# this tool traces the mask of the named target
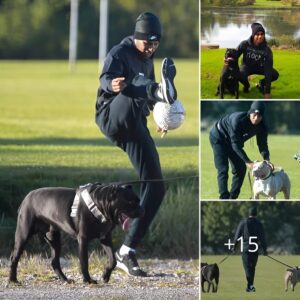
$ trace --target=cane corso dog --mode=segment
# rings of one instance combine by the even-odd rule
[[[222,99],[224,98],[224,94],[226,90],[230,92],[230,94],[234,95],[237,100],[239,97],[239,80],[240,74],[239,70],[238,61],[237,50],[235,49],[228,48],[225,53],[224,61],[224,65],[221,74],[220,78],[220,82],[217,88],[216,96],[220,95],[221,100]]]
[[[298,267],[296,267],[291,269],[292,268],[287,269],[287,271],[285,277],[285,289],[286,293],[288,290],[289,281],[291,284],[292,291],[294,291],[296,285],[300,280],[300,268]]]
[[[130,186],[126,185],[102,184],[96,183],[84,186],[77,189],[58,187],[47,187],[31,191],[25,198],[19,208],[15,239],[14,249],[11,256],[11,264],[10,268],[9,281],[13,282],[17,282],[17,268],[18,262],[27,242],[31,236],[37,233],[41,233],[51,248],[51,265],[58,277],[63,281],[70,282],[62,271],[59,260],[61,247],[61,231],[65,232],[78,241],[79,247],[79,259],[84,282],[91,283],[98,283],[90,277],[88,269],[88,244],[92,239],[99,238],[102,245],[108,258],[108,263],[102,277],[104,282],[108,282],[111,274],[116,265],[116,261],[113,250],[111,233],[115,225],[121,225],[124,230],[128,227],[130,218],[137,218],[143,216],[143,210],[139,204],[139,199]]]
[[[254,199],[259,199],[259,195],[267,196],[270,200],[276,199],[276,195],[282,191],[285,199],[290,199],[290,194],[291,184],[288,176],[283,169],[279,168],[275,168],[270,162],[266,161],[255,162],[252,170],[252,174],[255,178],[253,188]]]
[[[212,287],[212,292],[217,292],[218,288],[219,278],[219,268],[217,264],[213,264],[201,263],[201,284],[202,292],[206,292],[204,288],[204,282],[207,281],[208,283],[208,287],[207,292],[210,292],[210,288]]]

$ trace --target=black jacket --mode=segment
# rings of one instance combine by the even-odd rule
[[[98,90],[97,97],[96,109],[98,113],[100,107],[100,103],[103,101],[109,102],[119,93],[114,93],[111,88],[111,82],[113,78],[120,77],[125,77],[125,82],[128,86],[136,75],[143,74],[147,79],[155,80],[153,60],[153,56],[149,58],[147,58],[140,53],[135,47],[133,38],[134,37],[130,36],[123,39],[120,44],[116,45],[110,50],[105,59],[104,64],[100,78],[100,86]]]
[[[269,153],[267,140],[268,132],[267,128],[263,120],[257,125],[253,125],[250,120],[248,112],[234,112],[236,113],[229,114],[220,119],[217,123],[217,128],[221,136],[226,139],[233,149],[238,155],[245,163],[251,162],[247,155],[243,149],[244,145],[244,142],[251,138],[251,137],[256,136],[257,143],[258,147],[263,159],[268,160],[270,155]]]
[[[270,91],[271,81],[272,77],[273,61],[273,56],[272,51],[265,41],[258,46],[254,46],[252,38],[251,36],[248,40],[245,40],[240,43],[237,49],[239,58],[243,53],[242,64],[250,68],[253,73],[257,72],[265,75],[265,85],[266,91]]]
[[[256,243],[262,248],[265,253],[267,249],[267,247],[264,229],[262,223],[255,217],[249,217],[249,218],[242,220],[237,227],[234,239],[234,242],[235,246],[238,242],[236,241],[241,237],[243,237],[243,252],[247,252],[249,250],[253,250],[255,249],[255,245],[249,245],[249,237],[257,237],[257,239],[253,238],[251,239],[251,243]]]

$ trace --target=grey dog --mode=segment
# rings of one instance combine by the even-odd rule
[[[208,287],[207,292],[209,292],[211,287],[212,287],[212,292],[217,292],[218,288],[219,278],[219,268],[217,264],[213,264],[201,263],[201,284],[202,292],[206,292],[204,288],[204,282],[208,281]]]
[[[268,199],[276,199],[276,196],[281,190],[284,194],[285,199],[289,199],[290,195],[291,184],[288,176],[284,170],[282,169],[275,170],[273,165],[267,161],[255,162],[252,170],[252,174],[255,179],[253,186],[254,199],[259,199],[259,195],[263,195],[268,197]]]
[[[52,267],[59,278],[64,281],[70,282],[62,271],[59,260],[61,248],[61,231],[65,232],[78,241],[79,247],[79,259],[84,282],[91,283],[98,283],[90,277],[88,270],[88,244],[91,239],[99,238],[108,258],[108,263],[102,277],[104,282],[108,282],[111,274],[116,265],[116,260],[113,252],[111,232],[115,225],[119,224],[124,227],[128,224],[129,218],[135,218],[143,216],[143,210],[139,204],[139,199],[130,186],[112,185],[105,185],[97,183],[77,189],[58,187],[41,188],[30,192],[23,201],[19,209],[15,238],[15,243],[11,258],[9,281],[13,282],[17,282],[17,268],[18,262],[27,242],[31,236],[37,233],[41,233],[51,248]],[[70,215],[74,205],[76,196],[78,201],[75,209],[76,213],[72,216]]]
[[[296,267],[291,269],[292,268],[287,269],[287,271],[285,277],[285,291],[288,291],[288,286],[290,281],[291,285],[292,291],[294,291],[296,285],[300,280],[300,268],[298,267]]]

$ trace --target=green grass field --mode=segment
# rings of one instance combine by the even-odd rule
[[[300,140],[300,136],[296,135],[270,135],[268,139],[268,143],[271,156],[271,160],[274,165],[278,167],[283,167],[289,176],[291,181],[291,199],[300,199],[300,189],[298,175],[299,177],[299,164],[293,159],[293,155],[299,150]],[[201,186],[200,190],[202,199],[218,199],[217,172],[215,168],[213,158],[213,153],[209,141],[208,133],[205,132],[201,134],[201,158],[200,162],[201,168]],[[257,147],[255,138],[246,142],[244,149],[250,158],[254,160],[261,160],[261,157]],[[240,199],[249,199],[252,195],[247,173],[241,190]],[[279,192],[277,199],[283,199],[283,194]],[[229,181],[229,188],[231,183],[231,175]]]
[[[100,132],[94,121],[96,92],[98,87],[98,61],[79,61],[75,74],[69,73],[67,61],[0,61],[0,142],[0,233],[7,223],[1,219],[3,215],[2,209],[15,220],[18,205],[27,193],[32,189],[44,186],[66,186],[73,187],[90,182],[103,182],[137,180],[137,176],[124,152],[111,144]],[[178,129],[168,133],[164,139],[157,134],[152,115],[148,119],[148,124],[157,146],[164,176],[170,178],[181,176],[193,176],[198,174],[198,60],[175,60],[177,71],[176,84],[179,98],[186,109],[186,122]],[[198,179],[187,179],[168,183],[169,189],[153,229],[159,224],[167,228],[184,215],[189,219],[192,210],[192,221],[188,222],[193,228],[196,238],[198,227]],[[161,60],[156,61],[157,80],[161,80],[159,74]],[[193,253],[197,253],[198,243],[195,238]],[[184,211],[183,206],[191,206]],[[159,239],[152,237],[153,243]],[[182,202],[184,196],[187,203]]]
[[[256,272],[254,284],[256,288],[256,293],[245,293],[246,283],[246,279],[240,255],[236,255],[230,257],[221,264],[219,265],[220,271],[220,278],[219,289],[217,293],[201,293],[201,299],[204,300],[212,299],[229,300],[246,300],[250,299],[265,300],[300,299],[300,288],[296,285],[295,292],[291,292],[290,285],[288,292],[284,292],[284,278],[286,271],[286,267],[264,256],[259,256],[258,262],[256,268]],[[278,256],[270,254],[273,257],[289,265],[294,266],[299,265],[300,256]],[[208,256],[204,255],[200,258],[202,262],[213,263],[218,263],[226,256]]]
[[[298,83],[300,80],[300,73],[298,72],[300,64],[300,51],[277,50],[273,50],[274,68],[278,71],[280,75],[277,81],[273,82],[271,92],[273,99],[299,99],[299,92]],[[213,50],[201,49],[201,99],[216,99],[215,95],[223,65],[223,61],[225,49],[219,49]],[[250,81],[250,92],[246,94],[242,92],[243,88],[242,84],[239,85],[240,95],[240,99],[259,99],[264,97],[256,88],[255,85],[264,76],[256,75],[252,75]],[[233,99],[235,98],[227,93],[226,92],[225,99]]]
[[[277,0],[256,0],[253,6],[251,7],[257,8],[288,8],[286,7],[292,8],[291,4],[284,3],[283,1]]]

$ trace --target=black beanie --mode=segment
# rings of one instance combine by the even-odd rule
[[[134,38],[139,40],[154,41],[159,41],[161,37],[162,30],[161,25],[159,18],[155,15],[149,12],[145,12],[141,14],[140,14],[137,19],[136,21],[134,34]]]
[[[256,206],[254,206],[250,208],[249,211],[249,216],[256,217],[257,215],[257,210]]]
[[[263,26],[259,23],[254,23],[251,25],[252,33],[252,37],[259,32],[263,32],[265,35],[265,30]]]
[[[264,115],[265,107],[265,105],[263,101],[253,101],[250,108],[248,112],[249,116],[252,113],[258,113],[262,116]]]

